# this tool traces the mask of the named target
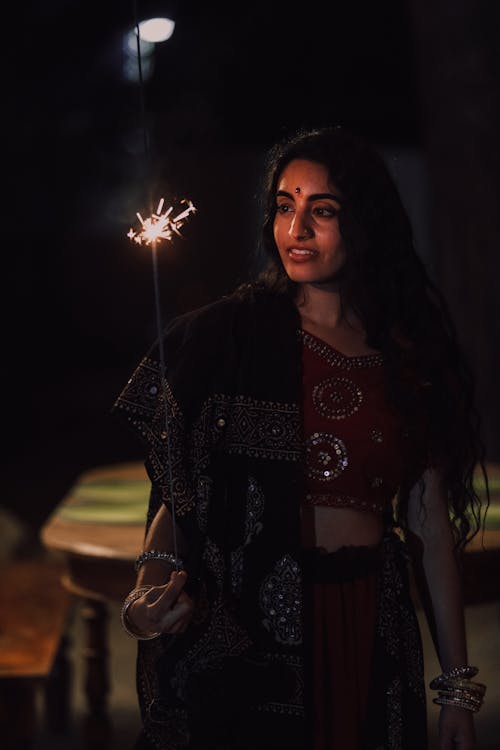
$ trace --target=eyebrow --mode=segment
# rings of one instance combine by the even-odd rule
[[[316,193],[311,195],[307,197],[307,202],[312,202],[316,200],[325,199],[330,199],[335,201],[340,204],[342,203],[341,199],[337,196],[331,193]],[[294,196],[290,193],[286,191],[282,190],[277,190],[276,197],[281,196],[289,198],[293,200]]]

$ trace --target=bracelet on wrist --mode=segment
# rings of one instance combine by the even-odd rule
[[[160,636],[161,632],[149,633],[142,633],[134,629],[129,620],[128,615],[128,610],[132,604],[134,602],[153,587],[152,585],[145,585],[133,589],[127,596],[123,603],[120,614],[120,618],[122,627],[127,634],[137,640],[151,640]]]
[[[471,711],[474,713],[478,712],[482,704],[473,703],[465,699],[461,699],[457,697],[443,697],[445,696],[433,699],[433,703],[443,706],[448,706],[460,708]]]
[[[463,708],[471,711],[476,712],[481,708],[486,690],[486,685],[470,680],[479,672],[478,668],[467,665],[462,665],[449,670],[434,678],[429,684],[430,689],[438,691],[438,697],[432,700],[436,704],[453,706]]]
[[[142,565],[149,560],[159,560],[170,564],[174,566],[176,570],[182,570],[184,565],[182,559],[175,556],[173,553],[159,550],[149,550],[141,553],[136,559],[134,565],[135,572],[137,573]]]
[[[460,678],[470,679],[478,674],[478,668],[470,665],[461,665],[442,673],[442,674],[432,680],[430,684],[430,689],[437,689],[448,681]]]

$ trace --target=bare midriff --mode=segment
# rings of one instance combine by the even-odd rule
[[[378,514],[351,508],[324,506],[307,507],[303,505],[301,514],[302,522],[302,545],[307,548],[316,547],[324,548],[328,552],[332,552],[344,546],[370,546],[379,543],[383,535],[383,524],[382,517]]]

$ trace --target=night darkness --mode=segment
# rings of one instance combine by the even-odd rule
[[[165,13],[177,21],[173,37],[155,49],[153,75],[144,85],[145,120],[138,86],[124,80],[122,37],[134,24],[134,3],[57,1],[19,4],[14,32],[4,46],[4,162],[6,166],[4,232],[4,363],[5,381],[4,504],[36,531],[81,471],[96,465],[141,458],[140,445],[108,416],[113,401],[156,333],[150,252],[130,244],[126,234],[150,191],[169,200],[190,197],[199,210],[177,242],[160,259],[164,319],[227,293],[244,275],[257,233],[255,196],[265,149],[289,128],[301,125],[342,124],[369,138],[390,155],[423,252],[439,279],[454,278],[447,291],[461,324],[463,307],[468,314],[463,343],[480,372],[497,370],[498,301],[494,290],[500,225],[484,207],[498,204],[499,57],[492,34],[491,4],[436,2],[428,13],[410,1],[332,3],[300,6],[266,2],[231,5],[200,3],[136,3],[140,17]],[[490,420],[487,426],[491,459],[499,460],[500,448],[492,426],[498,420],[499,404],[492,376],[482,374],[480,401]],[[475,189],[467,204],[470,223],[460,233],[462,247],[453,237],[454,215],[463,215],[456,185],[459,177]],[[144,122],[150,137],[151,167],[144,152]],[[455,269],[447,275],[451,245],[455,254]],[[471,282],[471,254],[482,262],[472,266],[477,281]]]

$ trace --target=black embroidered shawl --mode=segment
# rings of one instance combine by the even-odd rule
[[[137,684],[144,729],[144,746],[160,750],[262,748],[275,746],[277,736],[282,747],[304,750],[309,746],[305,729],[300,550],[300,505],[304,484],[302,451],[300,325],[298,313],[290,299],[249,285],[234,294],[173,320],[164,337],[167,387],[162,387],[156,347],[144,358],[116,402],[114,411],[123,414],[147,446],[146,467],[152,483],[147,528],[162,501],[169,505],[174,494],[178,524],[190,545],[186,565],[197,612],[185,634],[138,643]],[[423,748],[418,739],[403,743],[404,725],[415,701],[421,710],[423,699],[421,653],[417,628],[411,603],[405,600],[404,564],[391,542],[383,575],[390,576],[384,597],[391,611],[380,609],[380,666],[369,748]],[[170,438],[167,442],[165,407]],[[401,644],[401,627],[407,642]]]

